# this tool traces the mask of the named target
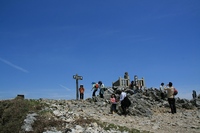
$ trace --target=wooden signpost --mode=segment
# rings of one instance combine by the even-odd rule
[[[72,78],[76,79],[76,99],[77,101],[79,96],[78,85],[78,80],[83,80],[83,77],[82,76],[78,76],[78,74],[72,76],[74,77]]]

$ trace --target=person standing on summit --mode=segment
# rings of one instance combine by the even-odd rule
[[[171,113],[173,114],[176,113],[175,99],[174,96],[174,87],[171,85],[173,85],[172,82],[168,82],[170,83],[167,85],[169,87],[163,89],[166,90],[167,90],[168,103],[169,103],[171,109]]]
[[[197,95],[195,90],[194,89],[192,95],[193,99],[196,99]]]
[[[164,97],[165,93],[164,87],[165,89],[164,83],[161,83],[160,88],[161,99],[163,99],[164,101],[165,95]]]
[[[84,93],[85,89],[84,89],[83,85],[80,85],[79,91],[80,93],[80,99],[82,99],[83,101],[84,97]]]
[[[98,82],[100,90],[99,92],[100,98],[104,98],[104,90],[105,88],[103,83],[101,82],[103,81],[100,81]]]

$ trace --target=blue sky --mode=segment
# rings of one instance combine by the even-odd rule
[[[91,97],[92,93],[91,88],[91,82],[101,80],[107,86],[112,86],[112,82],[123,76],[126,70],[132,80],[135,74],[140,78],[144,77],[148,88],[153,87],[159,87],[161,82],[167,83],[171,81],[179,91],[178,97],[191,99],[192,95],[192,90],[196,90],[200,94],[200,0],[129,0],[125,1],[113,0],[103,0],[99,1],[91,0],[75,0],[71,1],[63,0],[0,0],[0,99],[6,99],[13,98],[18,94],[24,94],[26,98],[76,99],[76,87],[73,75],[78,74],[83,76],[83,80],[79,80],[79,84],[83,84],[86,90],[85,94],[85,98]]]

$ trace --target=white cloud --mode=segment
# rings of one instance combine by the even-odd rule
[[[67,90],[68,92],[70,89],[60,84],[59,85],[59,86]]]
[[[10,62],[1,58],[0,57],[0,61],[1,61],[6,64],[10,66],[23,72],[28,73],[28,71],[14,64],[13,64]]]

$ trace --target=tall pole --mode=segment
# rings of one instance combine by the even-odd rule
[[[74,77],[72,78],[76,79],[76,100],[80,99],[77,97],[79,97],[78,84],[78,80],[82,80],[84,78],[82,76],[78,76],[78,74],[72,76]]]
[[[76,99],[77,101],[79,96],[78,87],[78,79],[76,79]]]

